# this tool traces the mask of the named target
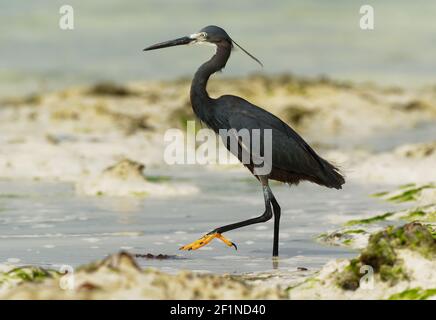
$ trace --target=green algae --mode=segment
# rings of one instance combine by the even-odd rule
[[[436,188],[433,183],[418,186],[413,183],[407,184],[400,186],[398,190],[392,192],[386,191],[375,193],[370,196],[381,198],[388,201],[396,203],[400,203],[414,201],[418,200],[421,193],[424,189],[431,189]]]
[[[400,217],[402,219],[409,221],[413,221],[418,220],[421,222],[436,222],[436,206],[434,205],[427,205],[429,206],[424,206],[418,207],[408,211],[408,212]]]
[[[434,225],[429,224],[431,225],[426,225],[426,226],[431,234],[432,234],[433,238],[435,238],[436,240],[436,226]]]
[[[354,244],[355,240],[354,238],[349,238],[354,235],[367,233],[368,232],[362,229],[348,229],[350,230],[345,230],[337,231],[330,233],[321,233],[314,239],[322,243],[325,243],[333,245],[341,245],[350,246]]]
[[[317,278],[315,276],[305,279],[303,282],[287,287],[285,290],[288,294],[294,289],[301,287],[301,286],[305,286],[309,288],[314,288],[321,283],[321,280]]]
[[[361,234],[366,232],[365,230],[361,229],[349,229],[351,230],[347,230],[342,233],[346,234]]]
[[[382,281],[387,282],[392,285],[396,284],[399,280],[407,280],[408,276],[404,269],[402,260],[397,257],[397,249],[408,249],[419,253],[427,258],[432,259],[436,256],[436,240],[427,226],[414,222],[395,228],[391,226],[382,231],[371,235],[367,246],[357,258],[351,260],[345,270],[336,276],[336,282],[338,286],[345,290],[355,290],[359,287],[359,283],[362,276],[360,271],[363,266],[371,266],[375,274],[379,276]]]
[[[379,215],[364,219],[357,219],[348,221],[343,225],[347,227],[359,225],[368,225],[387,220],[388,218],[392,217],[396,219],[400,219],[405,220],[410,222],[414,221],[425,222],[431,223],[436,222],[436,205],[432,204],[428,205],[415,207],[409,210],[405,211],[390,212],[384,213]],[[347,231],[342,232],[345,233],[353,233],[349,231]]]
[[[383,214],[379,215],[369,218],[363,219],[351,220],[346,223],[345,222],[345,226],[349,226],[363,224],[369,224],[385,220],[394,214],[395,213],[390,212]]]
[[[1,194],[0,192],[0,199],[10,199],[25,198],[26,196],[27,195],[17,194]]]
[[[404,184],[399,186],[399,189],[406,189],[416,186],[416,184],[414,183],[407,183],[409,184]]]
[[[416,210],[418,211],[413,211],[408,214],[407,217],[410,219],[420,218],[426,215],[426,213],[425,212],[421,210]]]
[[[150,182],[156,183],[161,182],[167,182],[171,180],[171,177],[167,176],[159,175],[145,175],[146,180]]]
[[[48,277],[50,277],[50,273],[44,269],[37,267],[19,267],[7,272],[7,276],[20,279],[24,281],[36,281],[44,279]]]
[[[425,300],[436,295],[436,289],[423,289],[419,287],[415,288],[414,288],[406,290],[402,292],[391,295],[388,299],[391,300]]]
[[[344,245],[351,245],[354,241],[354,239],[348,238],[351,236],[357,234],[362,234],[366,233],[366,231],[362,229],[348,229],[350,230],[338,231],[331,233],[325,233],[327,232],[322,233],[316,237],[316,240],[323,242],[329,243],[338,241]]]
[[[405,191],[397,195],[389,197],[386,199],[389,201],[400,203],[404,202],[415,201],[417,200],[417,196],[420,192],[422,190],[427,187],[420,187],[418,188],[408,189]]]
[[[18,282],[38,282],[43,280],[47,278],[52,278],[59,274],[55,271],[33,266],[24,266],[22,267],[18,267],[11,270],[7,272],[0,273],[0,286],[5,283],[13,281]]]
[[[383,191],[381,192],[376,193],[369,195],[372,197],[378,197],[376,198],[382,197],[390,193],[387,191]]]

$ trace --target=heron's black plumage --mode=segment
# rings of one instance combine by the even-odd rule
[[[263,109],[256,106],[241,98],[229,95],[226,95],[219,98],[215,101],[214,114],[214,123],[208,123],[209,126],[216,131],[223,128],[229,129],[233,128],[237,130],[247,129],[251,132],[256,129],[260,129],[260,140],[263,141],[264,129],[272,129],[272,170],[268,178],[288,183],[295,184],[302,180],[306,180],[329,187],[340,189],[344,181],[343,177],[338,173],[337,169],[319,156],[296,132],[280,119]],[[251,171],[252,167],[248,166]]]
[[[326,187],[339,189],[346,182],[335,166],[322,158],[304,141],[302,137],[283,121],[271,113],[239,97],[231,95],[225,95],[215,99],[209,96],[206,89],[209,78],[212,74],[224,68],[230,56],[233,46],[233,42],[231,38],[223,29],[216,26],[209,26],[204,28],[197,34],[158,44],[144,49],[149,50],[194,42],[209,42],[216,45],[216,53],[212,58],[200,66],[193,79],[190,92],[191,103],[195,114],[200,120],[217,133],[222,129],[234,129],[239,130],[246,129],[251,133],[256,129],[260,134],[260,141],[263,141],[264,129],[270,129],[272,133],[272,155],[271,172],[266,175],[256,175],[263,186],[265,201],[265,211],[262,216],[218,228],[213,231],[219,234],[244,226],[269,220],[274,214],[274,238],[273,255],[278,256],[278,235],[280,215],[280,208],[268,185],[268,179],[275,180],[291,184],[297,184],[301,181],[307,180]],[[255,175],[253,161],[243,164]],[[244,146],[240,145],[235,155],[241,160],[241,150]],[[260,61],[241,47],[244,52],[260,63]],[[229,144],[226,139],[225,144],[230,151]]]
[[[327,187],[340,189],[344,181],[342,175],[338,172],[337,168],[322,158],[304,141],[302,137],[279,118],[263,109],[237,96],[227,95],[214,99],[207,94],[206,86],[210,75],[224,68],[230,56],[232,45],[230,37],[221,28],[210,26],[201,30],[209,33],[213,30],[218,30],[212,36],[217,47],[216,54],[199,68],[194,77],[191,87],[191,101],[193,109],[198,118],[217,133],[221,129],[247,129],[251,131],[255,129],[260,129],[262,142],[264,129],[272,129],[272,172],[267,178],[293,184],[303,180],[307,180]],[[249,169],[253,171],[249,164]]]

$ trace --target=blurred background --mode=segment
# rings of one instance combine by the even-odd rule
[[[107,80],[123,81],[127,80],[171,78],[179,76],[190,76],[199,64],[210,56],[210,48],[195,49],[179,48],[145,55],[142,51],[144,47],[153,43],[192,33],[209,24],[219,25],[226,29],[233,38],[264,62],[265,68],[261,70],[242,54],[234,54],[225,71],[225,75],[244,75],[259,71],[273,74],[288,72],[310,76],[323,74],[342,79],[415,86],[434,81],[436,38],[436,2],[425,0],[410,1],[402,0],[371,1],[317,0],[300,1],[290,0],[264,1],[260,0],[216,1],[187,0],[182,2],[174,0],[128,0],[60,1],[56,0],[18,1],[0,0],[0,95],[11,95],[58,88],[66,85]],[[365,4],[373,5],[375,10],[375,31],[364,31],[359,28],[359,7]],[[59,28],[59,9],[64,3],[74,7],[75,27],[74,31],[64,31]]]

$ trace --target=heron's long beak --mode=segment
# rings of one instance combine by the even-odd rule
[[[180,38],[156,44],[143,49],[143,51],[146,51],[158,49],[169,47],[182,45],[186,45],[196,41],[196,39],[192,37],[188,36],[186,36]]]

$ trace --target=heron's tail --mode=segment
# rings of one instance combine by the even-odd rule
[[[338,168],[327,161],[321,158],[322,172],[322,176],[321,178],[323,185],[330,188],[341,189],[343,184],[345,183],[345,181],[344,177],[340,172]]]

